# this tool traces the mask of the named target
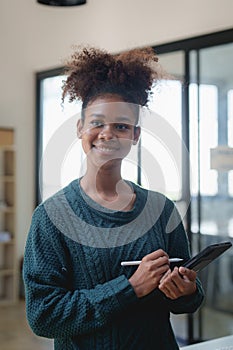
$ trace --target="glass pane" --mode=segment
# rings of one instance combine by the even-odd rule
[[[56,76],[54,77],[44,79],[41,86],[43,99],[42,106],[42,114],[43,118],[42,123],[42,148],[43,152],[41,162],[41,177],[40,188],[42,201],[44,200],[59,190],[75,178],[76,178],[81,171],[81,167],[83,162],[83,156],[81,148],[76,135],[76,122],[80,115],[81,105],[80,103],[75,103],[71,104],[65,101],[63,107],[61,103],[61,96],[62,92],[61,87],[64,76]],[[62,142],[65,138],[67,142]]]
[[[142,186],[159,191],[163,193],[173,200],[180,200],[182,195],[181,185],[182,187],[182,166],[181,162],[182,140],[182,85],[180,81],[169,80],[161,82],[159,88],[155,88],[153,98],[149,105],[152,112],[145,115],[142,119],[142,133],[141,137],[142,153]],[[169,130],[175,139],[167,140],[167,135]],[[149,181],[151,171],[153,174],[154,181]],[[175,151],[173,145],[177,140],[177,148]],[[148,160],[149,155],[151,155],[151,161]],[[154,168],[153,166],[154,159]]]
[[[201,150],[200,155],[200,190],[203,195],[215,195],[217,192],[217,175],[216,171],[210,168],[210,150],[218,145],[218,124],[217,115],[218,111],[217,98],[217,86],[205,84],[200,84],[199,88],[200,108],[200,120],[199,124],[200,138],[200,146]],[[191,140],[190,141],[190,156],[193,175],[191,185],[191,192],[193,196],[197,195],[198,189],[197,177],[196,175],[198,171],[198,156],[197,152],[198,148],[198,111],[197,107],[198,93],[198,87],[196,83],[191,83],[189,89],[190,119]],[[209,127],[211,124],[211,134],[209,131]]]
[[[233,147],[233,89],[229,89],[227,97],[228,101],[227,100],[228,104],[228,143],[230,147]]]
[[[153,97],[148,106],[152,113],[142,120],[142,134],[141,138],[142,150],[142,186],[159,191],[163,193],[173,200],[178,201],[182,200],[182,108],[182,82],[184,74],[184,53],[178,50],[177,52],[159,55],[159,61],[165,70],[174,77],[174,80],[164,80],[153,89]],[[170,130],[174,143],[166,140],[166,136]],[[153,181],[147,178],[153,175]],[[151,154],[151,163],[148,159]],[[176,149],[173,148],[176,142]]]
[[[44,200],[65,186],[73,180],[83,175],[85,170],[85,155],[82,149],[81,143],[76,134],[76,125],[77,121],[80,117],[81,103],[70,103],[66,100],[63,105],[61,104],[62,82],[66,76],[55,76],[43,80],[41,85],[43,100],[42,114],[43,118],[42,123],[43,127],[42,136],[42,148],[43,152],[41,162],[40,186],[41,198]],[[134,162],[131,160],[136,158],[130,154],[123,160],[122,169],[122,176],[126,179],[137,182],[137,158]],[[132,152],[137,153],[137,146],[133,146]]]
[[[210,152],[211,148],[220,151],[222,146],[229,146],[231,131],[231,124],[229,121],[231,118],[231,107],[229,104],[229,92],[233,86],[233,78],[231,72],[231,68],[233,57],[233,44],[226,45],[200,50],[200,72],[201,76],[200,97],[200,174],[201,178],[200,191],[202,197],[201,216],[201,232],[204,234],[210,234],[223,236],[229,236],[229,222],[233,217],[233,203],[229,196],[229,190],[228,171],[222,170],[221,164],[215,166],[215,169],[211,169],[211,163],[214,154]],[[202,96],[202,91],[201,87],[208,82],[208,95]]]
[[[228,143],[229,147],[233,147],[233,89],[230,89],[228,92]],[[231,196],[233,196],[233,170],[230,170],[228,174],[228,178],[229,194]],[[233,229],[232,224],[230,224],[229,229],[229,233],[233,238]]]
[[[229,150],[228,146],[232,146],[232,123],[233,119],[232,112],[232,99],[233,79],[232,75],[233,49],[233,43],[200,50],[198,63],[198,53],[193,51],[191,55],[191,65],[190,105],[190,150],[194,180],[192,190],[192,232],[200,234],[193,236],[194,247],[199,250],[210,244],[232,240],[233,220],[233,204],[231,191],[232,171],[230,171],[230,156],[223,159],[222,150]],[[233,311],[232,295],[233,291],[232,268],[232,250],[229,251],[212,263],[199,274],[206,292],[205,306],[201,309],[203,340],[232,334],[233,324],[229,316]],[[228,163],[229,169],[223,167],[223,161]],[[200,72],[198,82],[198,67]]]

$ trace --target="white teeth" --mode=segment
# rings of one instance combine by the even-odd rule
[[[97,149],[104,152],[111,152],[115,150],[116,149],[108,148],[98,147]]]

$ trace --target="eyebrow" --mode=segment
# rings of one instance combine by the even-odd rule
[[[119,116],[115,118],[117,119],[112,122],[128,122],[133,123],[131,119],[129,117],[125,116]],[[101,114],[95,113],[93,113],[89,115],[89,117],[94,118],[98,117],[106,119],[106,116],[105,115],[100,113]]]

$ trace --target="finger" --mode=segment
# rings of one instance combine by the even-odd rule
[[[169,267],[169,259],[165,256],[163,256],[158,258],[154,260],[153,259],[153,263],[157,266],[160,266],[167,265],[169,269],[170,265]]]
[[[170,273],[166,273],[163,278],[162,280],[161,278],[160,284],[162,287],[165,286],[165,288],[170,288],[168,289],[173,288],[171,289],[175,288],[177,289],[176,283],[175,285],[172,275],[173,277],[174,273],[172,272]]]
[[[176,288],[173,287],[175,286],[159,285],[159,289],[169,298],[172,299],[176,299],[178,296]]]
[[[186,295],[194,293],[196,289],[196,285],[195,281],[190,281],[186,275],[184,275],[184,278],[180,276],[179,269],[176,267],[172,272],[172,273],[167,276],[164,280],[160,286],[161,290],[166,290],[166,293],[168,293],[168,289],[173,297],[175,296],[178,297],[182,295]]]
[[[162,257],[154,260],[146,260],[142,259],[141,263],[140,263],[138,268],[141,269],[145,269],[149,271],[153,271],[159,268],[159,267],[166,266],[166,272],[169,268],[169,262],[167,258],[166,257]]]
[[[162,266],[166,265],[166,270],[170,269],[169,268],[169,261],[167,257],[165,256],[152,260],[150,260],[142,259],[142,263],[140,265],[144,266],[145,265],[150,270],[154,270]]]
[[[171,272],[170,267],[162,277],[160,281],[160,284],[162,284],[164,280],[168,277]]]
[[[168,258],[168,254],[164,251],[161,249],[157,249],[159,250],[154,251],[151,253],[146,255],[146,256],[142,259],[147,261],[150,260],[154,260],[164,256]]]
[[[197,275],[197,274],[194,270],[190,270],[190,269],[184,267],[180,267],[179,269],[179,273],[183,276],[186,276],[190,281],[194,281],[196,279]]]
[[[172,286],[176,286],[174,287],[182,292],[183,292],[184,288],[185,288],[184,281],[183,277],[180,275],[178,267],[175,267],[168,276],[168,274],[166,274],[166,275],[162,281],[164,283],[167,285]]]
[[[181,277],[181,270],[184,273],[182,278],[178,280],[177,278],[176,283],[182,295],[186,295],[194,293],[194,292],[196,289],[196,276],[198,274],[194,271],[186,268],[182,268],[184,269],[179,270],[179,274]]]
[[[184,293],[186,284],[186,282],[184,282],[184,278],[180,275],[179,270],[177,267],[172,271],[171,278],[170,276],[171,280],[176,287],[179,291],[180,293]]]
[[[158,276],[159,280],[161,280],[161,279],[168,270],[169,269],[169,265],[163,265],[159,267],[155,270],[156,275]]]

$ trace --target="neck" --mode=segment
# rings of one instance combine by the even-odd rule
[[[109,168],[101,168],[97,171],[94,171],[89,168],[81,180],[80,184],[84,191],[95,201],[101,205],[108,208],[115,210],[130,210],[132,207],[134,202],[135,196],[131,187],[121,178],[120,168],[113,170]]]
[[[112,196],[117,195],[117,187],[119,183],[123,181],[120,172],[114,172],[114,174],[111,170],[107,169],[101,169],[97,171],[90,171],[90,168],[85,174],[82,179],[81,184],[83,188],[88,194],[93,193],[97,194],[97,193],[108,196]]]

